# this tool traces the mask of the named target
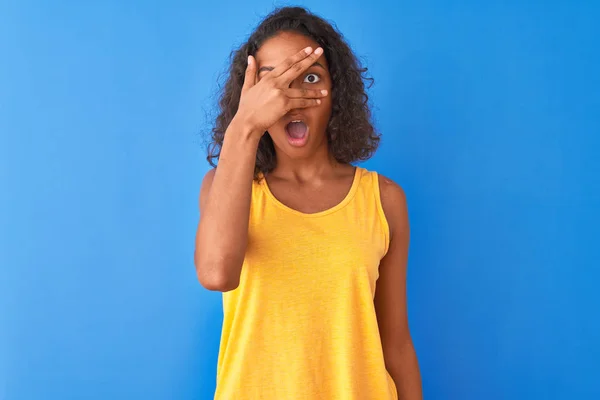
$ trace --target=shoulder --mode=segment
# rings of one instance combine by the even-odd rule
[[[377,174],[381,201],[384,213],[390,227],[391,235],[393,237],[395,232],[406,231],[408,228],[408,214],[406,194],[402,187],[391,179],[381,174]]]
[[[216,168],[212,168],[205,174],[202,183],[202,187],[211,185],[214,178],[215,172],[216,172]]]
[[[213,181],[216,170],[216,168],[212,168],[205,174],[201,184],[200,192],[199,197],[199,205],[200,209],[202,209],[207,197]]]
[[[397,183],[388,177],[375,171],[371,171],[378,179],[379,190],[383,208],[386,213],[391,212],[399,207],[401,208],[406,206],[406,196],[402,187]]]

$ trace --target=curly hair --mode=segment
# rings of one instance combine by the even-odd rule
[[[341,33],[329,23],[302,7],[285,7],[276,9],[263,20],[245,43],[231,53],[231,61],[226,82],[220,93],[219,106],[219,114],[212,129],[211,139],[208,148],[207,161],[216,168],[214,160],[219,158],[226,130],[237,112],[247,64],[247,57],[255,54],[264,42],[281,32],[293,32],[302,34],[318,43],[324,50],[324,55],[328,61],[330,74],[332,78],[332,112],[327,128],[327,137],[329,150],[338,162],[346,164],[369,159],[377,149],[380,139],[371,122],[371,112],[367,102],[369,98],[365,90],[365,80],[372,85],[373,79],[366,76],[367,68],[362,67]],[[274,169],[277,161],[273,142],[270,136],[265,133],[260,140],[257,151],[254,176],[257,180],[260,173],[266,174]]]

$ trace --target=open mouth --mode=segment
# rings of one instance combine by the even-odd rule
[[[288,137],[288,141],[295,146],[301,146],[305,143],[308,136],[309,128],[305,122],[301,120],[294,120],[287,124],[285,129]]]

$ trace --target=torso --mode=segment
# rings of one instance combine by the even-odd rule
[[[397,400],[395,383],[386,368],[374,305],[376,284],[379,277],[379,264],[389,247],[389,228],[381,206],[377,173],[351,167],[337,177],[333,176],[317,185],[302,187],[272,175],[266,180],[253,183],[248,245],[238,289],[223,294],[224,317],[218,365],[216,399],[250,400],[280,398],[291,400],[360,400],[368,398]]]

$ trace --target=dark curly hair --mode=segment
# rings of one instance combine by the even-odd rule
[[[324,55],[328,61],[330,74],[332,78],[332,112],[327,128],[328,148],[339,163],[350,163],[369,159],[378,147],[380,139],[371,122],[371,115],[364,81],[368,81],[372,85],[373,79],[365,76],[367,69],[362,67],[343,37],[331,24],[302,7],[285,7],[276,9],[263,20],[245,43],[232,52],[228,78],[220,94],[219,105],[219,114],[212,129],[211,141],[208,147],[207,159],[212,166],[216,167],[214,160],[219,158],[226,130],[238,110],[239,102],[249,55],[254,55],[265,41],[281,32],[296,32],[311,38],[324,49]],[[255,172],[255,180],[262,171],[265,175],[276,167],[276,157],[274,145],[271,136],[264,134],[259,143],[256,157]]]

